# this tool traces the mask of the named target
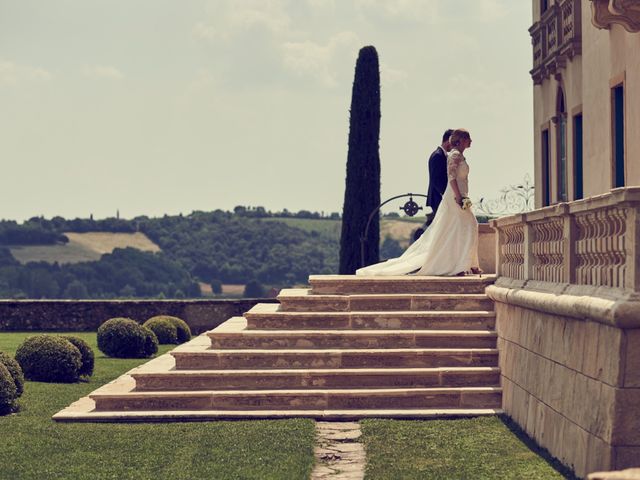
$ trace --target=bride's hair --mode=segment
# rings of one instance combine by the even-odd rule
[[[458,147],[462,140],[466,140],[470,139],[470,133],[465,129],[455,129],[451,135],[449,139],[450,143],[452,147]]]

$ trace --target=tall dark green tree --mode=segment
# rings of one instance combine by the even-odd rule
[[[366,46],[360,50],[356,64],[351,103],[346,182],[343,212],[340,253],[339,274],[353,274],[361,265],[361,237],[364,233],[369,214],[380,204],[380,161],[379,154],[380,110],[380,80],[378,54],[374,46]],[[364,264],[369,265],[379,261],[379,215],[375,215],[370,225],[364,245]]]

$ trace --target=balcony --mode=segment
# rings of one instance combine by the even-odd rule
[[[530,71],[534,84],[541,84],[544,79],[557,75],[561,69],[566,66],[566,62],[575,56],[581,54],[581,0],[561,0],[548,8],[542,15],[540,21],[535,23],[529,30],[532,38],[533,50],[533,69]]]

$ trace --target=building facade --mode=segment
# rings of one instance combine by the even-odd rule
[[[544,448],[584,479],[591,472],[640,467],[640,0],[533,0],[533,24],[530,30],[533,52],[536,210],[491,221],[497,233],[497,281],[485,291],[495,302],[503,410]]]
[[[533,24],[530,30],[533,47],[533,67],[531,74],[534,85],[534,135],[536,208],[608,192],[613,188],[640,184],[640,116],[640,0],[533,0]]]

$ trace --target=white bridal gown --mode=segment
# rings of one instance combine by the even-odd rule
[[[416,241],[399,257],[358,269],[355,275],[370,276],[379,276],[402,275],[413,273],[419,275],[452,276],[478,266],[478,223],[470,208],[464,211],[456,202],[453,190],[448,183],[443,198],[433,221],[420,238]],[[449,180],[456,179],[461,195],[468,196],[468,181],[469,167],[464,157],[459,151],[454,149],[448,154],[447,167]]]

